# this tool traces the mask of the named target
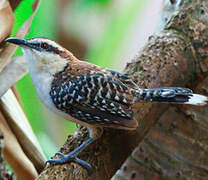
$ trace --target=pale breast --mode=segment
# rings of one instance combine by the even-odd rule
[[[51,88],[51,83],[53,79],[53,76],[48,75],[50,74],[43,73],[39,73],[35,75],[32,72],[31,74],[30,72],[33,83],[34,84],[38,95],[40,99],[46,107],[50,109],[53,112],[60,115],[63,118],[67,120],[73,121],[73,122],[81,124],[85,126],[86,126],[86,124],[81,122],[76,119],[75,119],[68,114],[56,108],[53,102],[49,93]]]
[[[33,83],[34,84],[39,97],[44,104],[51,110],[55,112],[56,110],[56,109],[53,103],[49,94],[50,90],[51,80],[52,82],[52,77],[51,77],[48,75],[44,73],[44,74],[42,73],[34,75],[31,72],[31,76]]]

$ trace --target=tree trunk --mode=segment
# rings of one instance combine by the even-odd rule
[[[208,179],[208,170],[206,165],[208,164],[208,158],[206,157],[208,133],[206,129],[208,122],[205,117],[208,112],[207,107],[194,107],[187,105],[173,105],[153,103],[148,103],[144,104],[140,103],[135,105],[135,116],[139,123],[137,130],[132,132],[119,130],[105,129],[103,136],[98,140],[87,148],[80,156],[83,159],[92,164],[94,168],[92,172],[88,172],[79,165],[74,163],[59,165],[48,165],[41,174],[38,179],[46,179],[50,177],[56,179],[97,179],[102,180],[110,179],[113,175],[113,179],[187,179]],[[207,74],[208,70],[207,52],[208,36],[208,1],[204,0],[182,0],[177,10],[167,23],[164,30],[151,37],[139,56],[135,57],[125,68],[124,73],[128,74],[141,88],[150,88],[174,86],[188,87],[199,93],[208,94],[206,87],[208,84]],[[78,135],[69,137],[65,145],[61,148],[61,152],[67,153],[83,141],[88,136],[85,127],[77,131]],[[176,3],[176,1],[171,1],[171,3]],[[120,167],[120,170],[116,172]]]

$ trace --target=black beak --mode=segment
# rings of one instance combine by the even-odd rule
[[[19,46],[23,45],[28,46],[28,44],[26,40],[18,38],[8,38],[4,41],[9,42],[17,45],[21,45]]]

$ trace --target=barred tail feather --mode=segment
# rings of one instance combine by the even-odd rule
[[[208,99],[208,97],[202,95],[196,94],[193,93],[192,90],[191,90],[187,88],[169,87],[164,87],[166,88],[145,89],[141,89],[137,91],[139,96],[135,102],[163,102],[181,104],[203,105],[204,105],[207,103]]]
[[[200,105],[206,105],[208,100],[208,97],[202,95],[196,94],[192,94],[192,96],[190,96],[188,102],[183,103],[185,104]]]

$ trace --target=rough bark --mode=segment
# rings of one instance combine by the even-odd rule
[[[207,125],[206,118],[206,108],[188,106],[150,103],[146,104],[135,104],[135,116],[139,122],[139,126],[136,131],[131,132],[118,130],[106,129],[103,136],[84,151],[80,157],[93,165],[94,169],[91,174],[75,163],[54,166],[49,164],[41,174],[38,179],[45,179],[51,177],[55,179],[110,179],[136,146],[139,145],[125,162],[121,168],[113,178],[118,179],[153,179],[183,179],[187,177],[194,179],[207,178],[207,160],[206,156],[207,146],[206,140],[208,134],[206,129]],[[205,0],[183,0],[179,11],[174,14],[165,27],[165,30],[151,37],[139,56],[135,57],[126,67],[124,72],[130,76],[140,87],[147,88],[174,86],[188,87],[204,94],[208,93],[205,82],[201,86],[204,90],[195,88],[202,81],[207,82],[206,78],[208,70],[207,52],[208,38],[208,2]],[[67,142],[60,150],[66,154],[78,144],[80,144],[88,134],[82,130],[78,130],[78,135],[69,137]],[[147,132],[151,129],[145,139],[144,138]]]
[[[6,163],[3,157],[3,153],[2,153],[4,145],[3,146],[3,142],[4,138],[2,134],[3,134],[0,130],[0,180],[13,180],[14,178],[13,174],[14,176],[14,174],[10,172],[6,166]]]

